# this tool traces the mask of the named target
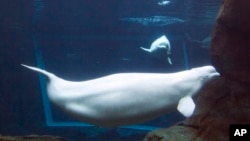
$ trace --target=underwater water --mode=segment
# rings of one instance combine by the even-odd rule
[[[61,136],[71,140],[90,140],[103,141],[122,140],[137,141],[142,140],[147,133],[155,129],[168,127],[184,119],[182,115],[176,111],[171,112],[150,121],[142,123],[114,128],[103,128],[79,121],[71,117],[64,113],[49,101],[46,92],[46,78],[30,72],[20,66],[21,63],[44,68],[67,80],[78,81],[86,80],[100,77],[109,74],[125,72],[137,72],[170,73],[189,69],[195,67],[211,64],[209,53],[209,39],[220,3],[218,0],[171,0],[167,1],[163,0],[116,0],[102,1],[80,0],[71,1],[61,0],[32,0],[28,2],[17,1],[10,4],[2,1],[0,30],[1,52],[1,79],[0,92],[1,98],[0,103],[0,134],[5,135],[28,135],[32,134]],[[140,47],[150,48],[151,43],[163,35],[167,37],[171,46],[171,53],[169,56],[172,61],[172,65],[167,61],[165,51],[160,51],[156,54],[143,51]]]

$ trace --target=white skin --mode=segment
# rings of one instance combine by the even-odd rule
[[[175,107],[176,107],[179,101],[182,97],[195,95],[202,87],[204,85],[215,77],[219,75],[213,67],[207,66],[185,71],[174,73],[120,73],[86,81],[76,82],[64,80],[46,71],[24,65],[24,66],[44,74],[49,77],[49,82],[47,88],[48,95],[50,100],[66,112],[80,120],[91,123],[96,125],[109,127],[132,124],[142,122],[167,113]]]
[[[148,49],[141,47],[141,49],[142,49],[149,52],[153,52],[159,49],[160,48],[166,48],[166,51],[167,49],[170,53],[170,49],[171,50],[169,41],[164,34],[162,37],[161,35],[161,37],[157,39],[151,44],[150,49]]]
[[[172,64],[172,62],[169,56],[171,53],[171,48],[170,43],[166,36],[164,35],[160,37],[154,41],[151,45],[149,49],[142,47],[140,47],[141,49],[150,53],[152,53],[156,52],[161,49],[165,49],[166,50],[167,58],[167,62],[168,60],[169,64]]]

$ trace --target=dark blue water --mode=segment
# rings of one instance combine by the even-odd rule
[[[72,1],[64,0],[31,0],[27,2],[17,1],[11,4],[3,2],[0,14],[2,20],[0,24],[1,38],[1,86],[0,95],[2,95],[0,112],[5,114],[1,114],[0,130],[0,134],[10,135],[48,134],[61,136],[75,140],[142,140],[148,131],[160,127],[168,127],[184,119],[178,112],[172,112],[154,120],[127,127],[115,128],[101,128],[86,124],[73,119],[63,113],[48,101],[45,90],[45,80],[34,75],[19,66],[20,63],[39,66],[48,70],[66,79],[73,80],[84,80],[91,79],[114,73],[125,72],[163,72],[170,73],[204,65],[211,64],[209,54],[209,46],[203,47],[201,41],[210,35],[220,3],[220,1],[214,0],[169,0],[170,4],[163,6],[158,4],[159,0],[110,0],[106,1],[96,0],[76,0]],[[169,65],[165,58],[150,55],[140,49],[140,45],[149,48],[152,41],[165,34],[171,43],[171,58],[174,65]]]

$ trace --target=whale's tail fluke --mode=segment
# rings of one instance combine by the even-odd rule
[[[46,71],[39,68],[33,67],[27,65],[21,64],[23,66],[27,68],[40,73],[43,74],[49,78],[55,77],[55,75],[51,73]]]
[[[147,52],[151,52],[151,50],[143,47],[140,47],[141,49]]]

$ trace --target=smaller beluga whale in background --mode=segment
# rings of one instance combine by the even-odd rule
[[[192,46],[196,46],[201,47],[207,49],[211,48],[210,47],[212,38],[211,35],[209,35],[202,40],[197,40],[191,39],[190,35],[187,33],[185,33],[185,35],[189,42],[190,42]]]
[[[172,65],[172,62],[169,56],[170,56],[171,52],[171,48],[170,43],[166,36],[164,35],[160,37],[154,41],[151,45],[149,49],[143,47],[139,47],[143,50],[150,53],[155,55],[156,56],[160,55],[163,51],[164,52],[164,56],[166,56],[166,58],[168,62],[168,63]]]
[[[48,77],[47,92],[50,101],[61,108],[64,112],[82,121],[91,123],[99,126],[110,127],[133,124],[143,122],[165,114],[173,110],[172,108],[176,107],[179,112],[186,117],[190,117],[193,113],[195,108],[195,104],[192,99],[192,96],[196,95],[204,85],[219,75],[212,66],[206,66],[184,71],[173,73],[121,73],[113,74],[90,80],[77,82],[65,80],[45,70],[29,66],[22,64],[22,66],[43,74]]]

